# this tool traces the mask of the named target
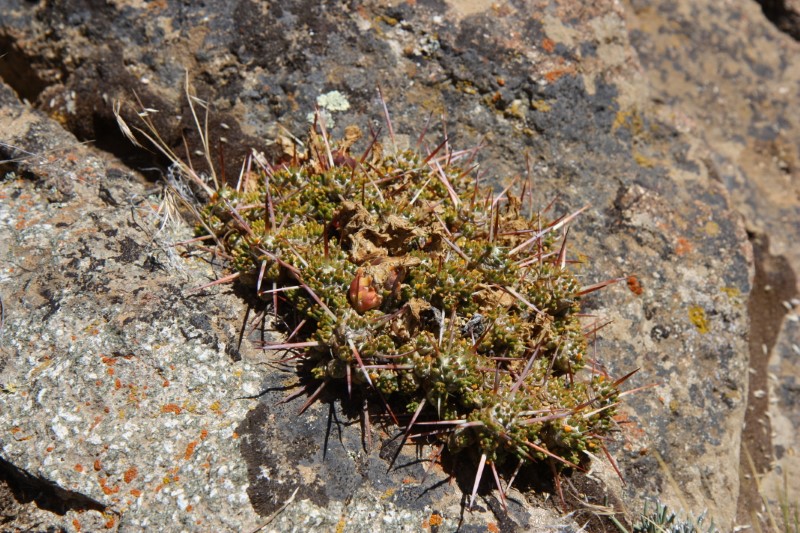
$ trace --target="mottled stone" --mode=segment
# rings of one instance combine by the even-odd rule
[[[165,527],[235,529],[259,520],[249,503],[247,470],[239,457],[235,427],[256,401],[238,399],[259,392],[260,374],[251,362],[233,362],[225,353],[225,345],[236,342],[236,320],[241,315],[238,299],[229,294],[188,296],[188,289],[204,284],[213,273],[204,261],[183,259],[158,236],[153,217],[159,194],[147,193],[147,185],[98,157],[41,113],[14,102],[10,91],[2,86],[2,129],[15,148],[4,153],[22,159],[0,184],[0,234],[1,290],[4,316],[0,357],[0,446],[4,470],[15,482],[36,486],[49,500],[62,501],[61,512],[43,523],[68,529],[98,530],[104,527]],[[71,193],[64,200],[51,197],[66,186]],[[192,236],[183,226],[182,237]]]
[[[140,98],[144,106],[158,109],[155,126],[181,154],[184,134],[196,166],[198,140],[183,92],[186,69],[199,96],[211,104],[211,147],[223,150],[227,177],[237,177],[242,156],[253,146],[275,156],[282,152],[271,141],[287,130],[301,138],[318,97],[339,90],[350,110],[329,110],[338,135],[349,123],[386,129],[375,87],[382,86],[398,137],[414,144],[430,115],[427,142],[432,150],[446,131],[453,147],[470,147],[485,139],[479,160],[485,181],[501,187],[530,167],[539,210],[553,200],[557,216],[591,202],[592,207],[572,225],[569,253],[583,260],[586,285],[617,276],[635,279],[586,298],[588,311],[612,323],[598,332],[597,357],[616,376],[640,368],[628,386],[653,386],[628,397],[613,450],[626,484],[623,488],[605,459],[595,460],[592,474],[572,476],[565,495],[572,506],[607,503],[630,515],[655,495],[694,514],[710,507],[723,530],[733,523],[739,489],[739,447],[747,397],[747,303],[751,285],[751,251],[738,208],[747,204],[729,182],[749,179],[749,170],[725,166],[750,143],[792,154],[790,130],[775,132],[773,123],[787,123],[797,79],[786,76],[789,97],[775,115],[716,123],[728,142],[711,143],[699,120],[731,114],[698,79],[711,68],[683,43],[714,42],[714,26],[657,48],[646,15],[669,10],[599,2],[584,4],[559,1],[367,3],[361,5],[239,2],[191,8],[179,2],[1,2],[0,42],[9,45],[0,74],[19,96],[107,154],[102,161],[6,94],[3,123],[30,124],[4,140],[39,154],[70,144],[77,161],[57,158],[57,166],[37,168],[32,159],[11,168],[26,177],[3,181],[3,258],[23,263],[0,278],[6,311],[2,379],[16,392],[3,392],[2,459],[56,488],[80,494],[128,525],[187,529],[198,515],[220,529],[244,529],[275,513],[299,486],[295,499],[269,526],[275,530],[338,527],[393,530],[421,526],[437,513],[448,529],[464,520],[464,530],[495,524],[523,530],[558,526],[558,519],[541,518],[542,492],[554,489],[526,472],[507,516],[486,483],[478,512],[461,513],[463,492],[469,492],[474,464],[433,471],[423,485],[411,448],[403,453],[409,469],[385,473],[388,462],[378,451],[392,428],[373,428],[374,446],[368,452],[362,444],[356,406],[341,397],[296,419],[296,402],[277,407],[296,374],[266,365],[251,345],[237,346],[247,301],[219,287],[189,297],[187,290],[211,279],[210,267],[195,257],[180,258],[163,245],[174,236],[157,235],[145,213],[157,198],[121,164],[142,170],[165,162],[131,146],[117,130],[112,103]],[[792,57],[787,53],[768,65],[744,62],[757,76],[775,76]],[[680,105],[703,86],[702,115],[687,114]],[[775,35],[766,30],[752,37],[765,51]],[[123,480],[134,456],[138,472],[129,485]],[[664,100],[672,86],[686,92]],[[95,473],[93,458],[109,456]],[[121,492],[106,494],[98,479]],[[133,105],[123,115],[134,124]],[[745,24],[728,15],[725,25]],[[650,67],[663,60],[672,70]]]
[[[680,130],[700,140],[700,156],[711,178],[726,188],[733,206],[742,216],[755,250],[756,277],[747,307],[752,320],[749,335],[750,392],[742,450],[742,494],[738,506],[738,522],[748,525],[765,498],[777,517],[784,478],[788,479],[789,501],[797,500],[800,465],[796,458],[797,407],[790,398],[798,355],[794,346],[800,345],[792,301],[800,292],[797,273],[800,269],[800,156],[800,115],[796,112],[800,99],[800,48],[797,3],[765,0],[724,6],[717,2],[628,2],[625,12],[632,43],[650,80],[655,113],[672,117]],[[760,486],[754,481],[753,468],[762,479]],[[765,515],[764,529],[774,528]]]

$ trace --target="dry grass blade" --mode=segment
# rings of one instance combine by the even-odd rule
[[[263,349],[268,350],[276,350],[293,349],[313,347],[319,347],[319,341],[305,341],[307,342],[287,343],[262,343],[261,345]]]
[[[251,533],[257,533],[263,529],[267,526],[293,502],[296,495],[300,487],[298,486],[287,500],[274,512],[270,515],[268,519],[259,526],[254,529],[249,532]]]
[[[214,165],[212,161],[210,147],[208,137],[208,104],[191,94],[191,90],[188,69],[185,74],[185,90],[191,113],[195,122],[196,130],[200,138],[203,149],[203,154],[209,169],[209,172],[214,184],[214,189],[219,191],[220,187],[214,169]],[[199,103],[204,107],[205,111],[203,125],[201,126],[194,104]]]
[[[122,117],[121,112],[121,102],[115,102],[113,110],[116,120],[123,134],[130,140],[138,146],[142,146],[134,134],[133,129],[141,135],[158,151],[180,170],[181,175],[189,179],[196,185],[201,188],[208,197],[212,197],[218,188],[213,170],[214,166],[210,164],[210,153],[204,154],[210,165],[212,179],[216,187],[211,187],[195,172],[193,168],[174,152],[159,134],[149,116],[157,111],[146,108],[137,97],[139,108],[143,110],[137,114],[144,124],[144,128],[136,126],[130,127]],[[202,139],[207,138],[201,128],[198,132]],[[194,114],[194,107],[190,98],[190,106]]]
[[[448,179],[446,174],[441,166],[438,162],[434,161],[434,164],[437,176],[445,187],[448,193],[453,204],[457,207],[460,203],[458,196],[451,183]]]

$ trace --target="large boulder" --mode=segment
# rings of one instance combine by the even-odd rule
[[[434,469],[426,475],[411,448],[402,454],[400,470],[386,471],[394,451],[387,435],[375,427],[373,447],[363,442],[355,405],[332,398],[298,418],[296,403],[278,404],[296,377],[290,369],[277,368],[245,339],[252,297],[244,290],[216,287],[189,293],[222,273],[220,265],[178,255],[171,243],[192,236],[175,206],[160,205],[158,180],[166,161],[131,144],[120,132],[113,113],[116,101],[132,125],[141,106],[158,110],[154,124],[167,143],[202,168],[201,145],[183,90],[187,73],[198,96],[210,104],[209,142],[227,177],[237,177],[243,156],[253,147],[278,158],[286,131],[302,138],[316,104],[326,112],[337,136],[350,124],[387,130],[375,87],[381,86],[396,133],[413,144],[424,128],[434,148],[446,133],[452,146],[468,148],[482,142],[481,175],[499,187],[530,168],[541,208],[553,200],[558,215],[592,202],[570,232],[586,284],[624,275],[630,282],[595,294],[585,300],[588,311],[612,322],[598,333],[595,356],[616,376],[640,368],[627,387],[651,386],[628,397],[615,440],[609,444],[626,484],[604,458],[562,484],[577,522],[602,528],[602,505],[630,518],[653,496],[696,515],[708,507],[723,530],[736,521],[742,429],[748,397],[748,302],[754,268],[743,213],[752,232],[770,232],[797,215],[797,203],[754,177],[761,161],[797,173],[797,118],[781,111],[797,101],[796,43],[775,30],[757,8],[743,7],[721,24],[705,27],[714,3],[692,3],[694,10],[594,2],[590,7],[567,2],[438,2],[340,4],[236,2],[205,7],[170,1],[152,3],[30,2],[2,0],[0,75],[4,81],[0,119],[6,174],[0,193],[3,323],[0,368],[0,458],[9,488],[7,511],[19,527],[198,529],[247,529],[272,519],[270,527],[362,529],[468,525],[540,530],[565,525],[555,512],[552,483],[523,479],[506,514],[492,491],[485,491],[476,512],[461,512],[470,474]],[[745,73],[754,92],[768,79],[784,104],[763,118],[781,125],[778,133],[728,112],[737,87],[730,80],[728,100],[716,102],[704,77],[720,50],[701,44],[716,39],[763,44],[765,54],[752,58]],[[770,253],[787,256],[794,269],[793,230],[785,224]],[[791,347],[797,331],[787,330],[778,345]],[[789,381],[783,380],[785,405],[794,402]],[[747,100],[763,115],[766,96]],[[691,87],[705,87],[706,100],[696,98]],[[39,508],[21,505],[37,492]],[[667,27],[684,39],[671,46]],[[775,59],[767,53],[772,45],[784,53]],[[717,135],[699,125],[712,120]]]

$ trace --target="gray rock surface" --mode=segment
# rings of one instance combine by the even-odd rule
[[[738,507],[740,524],[750,523],[753,510],[759,509],[766,518],[770,513],[767,508],[761,509],[762,496],[769,500],[772,514],[778,516],[780,492],[788,489],[789,501],[795,501],[800,493],[800,462],[796,441],[800,427],[797,416],[800,399],[796,385],[800,340],[797,327],[800,259],[800,118],[796,111],[800,97],[800,25],[796,2],[766,2],[746,2],[732,8],[715,2],[630,2],[625,12],[632,43],[651,82],[653,98],[657,98],[656,113],[676,115],[686,133],[700,138],[706,145],[703,156],[714,179],[725,186],[737,211],[741,212],[753,243],[756,275],[748,306],[751,322],[749,340],[750,389],[742,458],[742,496]],[[763,489],[759,490],[746,454],[751,455]],[[762,526],[774,529],[777,524],[768,520]]]
[[[5,313],[0,364],[0,459],[8,481],[6,512],[13,527],[120,528],[247,530],[269,519],[299,489],[268,529],[406,529],[463,527],[528,530],[613,529],[592,506],[607,505],[630,515],[653,495],[696,514],[708,507],[724,530],[736,520],[742,428],[748,397],[748,310],[753,258],[741,212],[750,231],[770,234],[768,255],[783,256],[796,268],[797,201],[772,182],[754,180],[766,169],[796,188],[797,118],[786,111],[799,99],[796,43],[772,27],[755,6],[729,9],[727,18],[715,17],[713,3],[626,5],[610,2],[438,2],[348,5],[299,2],[291,6],[243,1],[206,8],[175,2],[2,2],[0,76],[17,94],[3,88],[0,139],[34,155],[4,147],[5,172],[14,171],[0,187],[0,289]],[[337,89],[349,101],[350,109],[330,112],[337,133],[348,124],[382,126],[382,110],[374,87],[382,86],[396,130],[414,141],[431,114],[430,143],[440,143],[444,123],[452,145],[469,148],[484,139],[481,173],[499,185],[531,166],[542,207],[555,197],[559,215],[591,201],[593,207],[574,224],[575,250],[581,250],[587,283],[620,275],[637,279],[587,298],[587,309],[614,322],[600,332],[596,355],[617,376],[640,367],[630,386],[655,385],[628,398],[613,451],[626,482],[624,488],[602,458],[591,473],[572,476],[564,486],[575,523],[563,522],[546,499],[553,487],[532,477],[522,482],[507,516],[487,490],[476,513],[460,512],[471,473],[434,470],[424,482],[413,449],[403,453],[406,468],[386,473],[387,428],[373,427],[375,447],[363,447],[356,406],[338,400],[316,406],[299,419],[296,403],[276,405],[297,377],[239,339],[248,303],[245,292],[219,287],[187,294],[223,271],[198,256],[180,257],[167,244],[192,233],[176,221],[157,234],[158,188],[128,169],[151,169],[165,162],[131,146],[118,132],[111,107],[119,100],[157,109],[156,125],[168,143],[180,148],[185,134],[191,153],[199,146],[182,92],[187,69],[199,96],[210,102],[212,144],[224,152],[227,176],[237,176],[241,158],[252,146],[277,156],[276,136],[286,130],[301,137],[318,97]],[[788,378],[776,379],[769,391],[783,391],[784,418],[796,421],[796,392]],[[775,348],[796,346],[797,330],[788,321]],[[707,81],[717,60],[719,73],[736,67],[738,79]],[[33,486],[49,497],[29,506]],[[784,350],[773,366],[794,365]],[[134,106],[124,106],[127,121],[135,123]],[[741,83],[754,92],[741,97]]]
[[[3,86],[3,129],[13,144],[36,156],[15,149],[12,153],[26,158],[2,184],[1,225],[2,293],[4,312],[1,364],[2,460],[47,498],[61,500],[62,516],[37,517],[36,522],[13,525],[35,529],[51,525],[72,529],[172,527],[186,529],[233,529],[257,523],[258,517],[248,502],[246,468],[240,458],[236,427],[256,401],[237,399],[259,392],[260,371],[247,361],[233,362],[224,349],[233,341],[240,302],[231,295],[185,297],[188,288],[203,284],[213,273],[203,261],[181,259],[173,250],[153,245],[152,209],[157,198],[127,172],[97,157],[51,120],[17,102],[10,90]]]

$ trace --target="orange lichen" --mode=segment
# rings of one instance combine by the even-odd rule
[[[555,68],[545,73],[544,77],[547,81],[551,83],[557,81],[561,77],[565,75],[573,72],[573,69],[569,68]]]
[[[72,524],[76,531],[79,532],[81,531],[81,525],[77,518],[72,520]]]
[[[496,523],[492,522],[492,523],[487,524],[487,530],[491,533],[499,533],[500,529]]]
[[[129,491],[131,495],[137,498],[141,496],[142,495],[142,491],[138,489],[132,489]]]
[[[431,527],[437,527],[442,525],[443,523],[443,517],[440,515],[435,513],[430,516],[429,520],[428,520]]]
[[[101,476],[98,480],[104,494],[109,495],[119,492],[119,485],[107,485],[107,478]]]
[[[544,38],[542,41],[542,47],[546,52],[551,53],[554,51],[556,44],[554,41],[548,38]]]
[[[675,253],[678,255],[684,255],[692,251],[693,247],[690,241],[683,237],[678,237],[675,248]]]
[[[632,275],[627,278],[627,286],[632,292],[638,296],[643,293],[643,289],[638,279],[635,275]]]
[[[151,2],[147,6],[147,10],[153,12],[159,12],[165,10],[167,6],[167,2],[164,0],[156,0]]]
[[[199,442],[197,441],[191,441],[187,446],[183,457],[184,457],[185,460],[189,460],[193,454],[195,450],[195,449]]]
[[[182,412],[182,408],[176,404],[172,403],[168,404],[165,404],[161,409],[161,413],[168,413],[179,414]]]
[[[129,484],[138,474],[138,469],[134,466],[132,466],[124,472],[123,478],[125,482]]]
[[[200,433],[200,440],[204,440],[206,439],[208,435],[208,431],[206,429],[202,429]]]
[[[94,462],[93,467],[95,471],[99,471],[103,468],[102,467],[100,459],[96,459]]]
[[[83,466],[79,463],[74,465],[74,470],[77,472],[82,473],[84,470]]]

